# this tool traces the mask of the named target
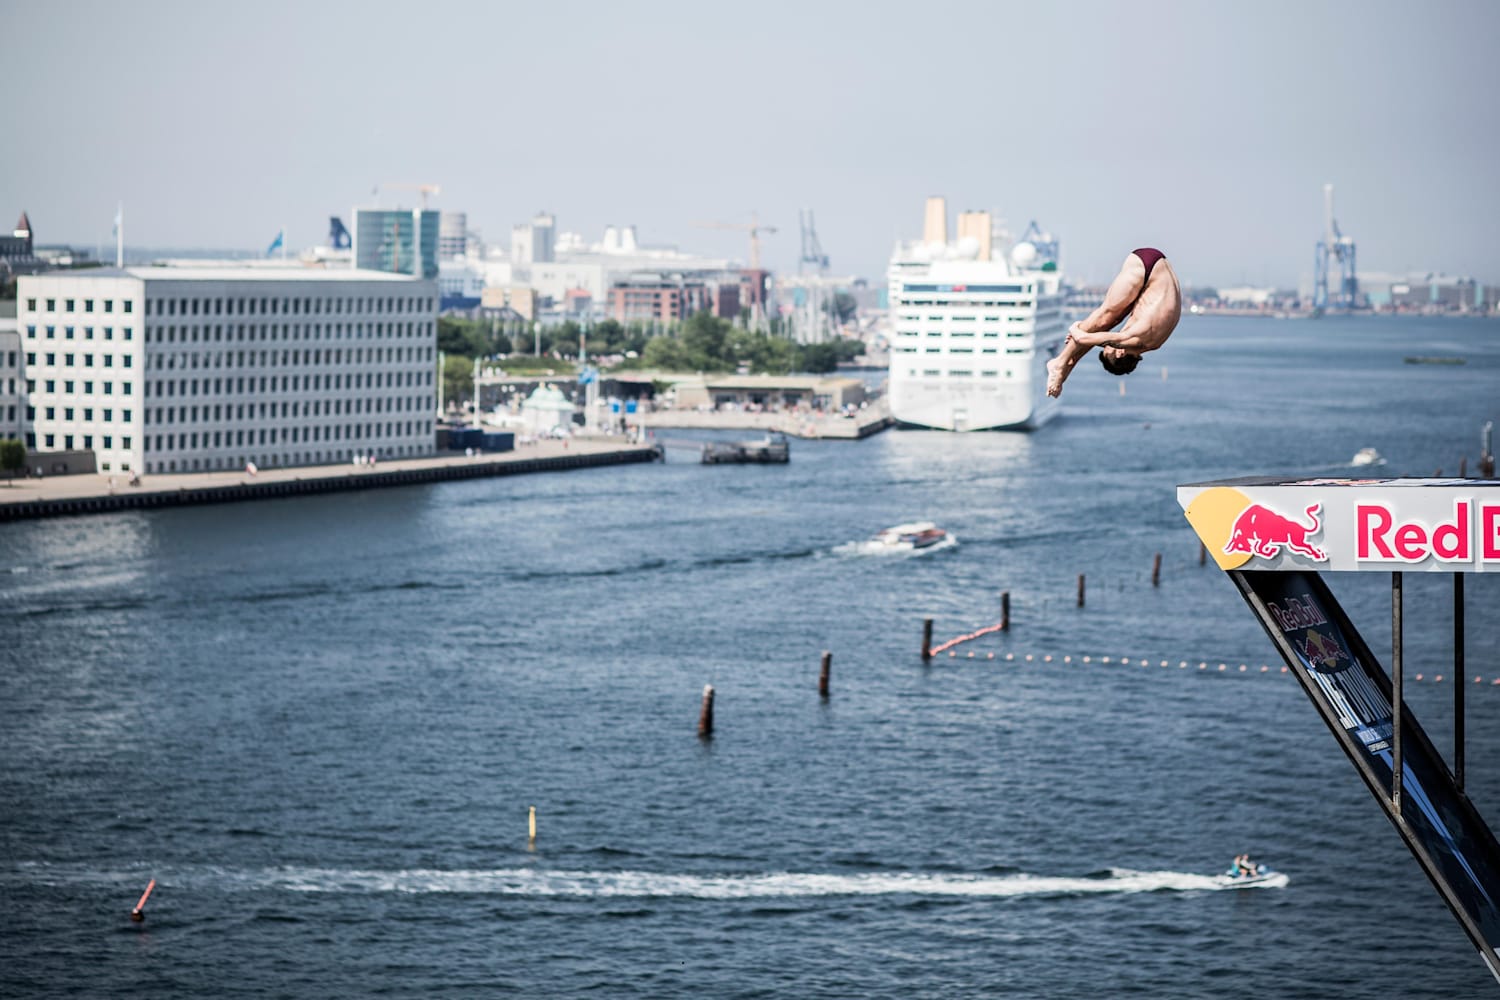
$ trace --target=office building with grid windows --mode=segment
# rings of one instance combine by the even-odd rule
[[[17,321],[27,394],[25,441],[31,452],[93,450],[100,472],[163,473],[324,464],[366,456],[400,458],[434,453],[437,288],[435,282],[373,271],[251,267],[146,267],[43,274],[19,279]]]

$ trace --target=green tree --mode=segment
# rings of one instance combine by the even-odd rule
[[[459,355],[472,358],[491,354],[488,326],[485,322],[441,315],[438,319],[438,331],[437,344],[438,350],[449,355]]]
[[[831,343],[814,344],[802,345],[799,351],[799,366],[802,371],[810,373],[828,373],[836,370],[838,361],[838,354],[835,346]]]
[[[725,356],[726,343],[731,326],[728,321],[719,318],[706,310],[692,314],[682,325],[681,344],[688,356],[696,362],[694,367],[699,370],[721,370],[733,368],[733,361]]]
[[[840,324],[846,323],[853,319],[858,309],[858,305],[853,295],[844,291],[837,291],[831,299],[826,303],[825,308],[830,316]]]
[[[659,336],[649,339],[641,353],[640,367],[672,372],[682,372],[699,370],[677,339],[669,336]]]
[[[443,371],[443,395],[445,408],[450,405],[463,403],[473,397],[473,383],[474,363],[472,359],[461,355],[449,354],[444,358]]]
[[[6,471],[11,479],[20,471],[26,467],[27,451],[23,442],[15,439],[0,440],[0,470]]]
[[[627,332],[620,322],[611,318],[603,320],[590,331],[588,339],[590,350],[600,353],[623,353],[626,349]]]

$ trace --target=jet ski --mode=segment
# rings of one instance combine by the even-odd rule
[[[1237,866],[1233,866],[1215,879],[1224,888],[1245,888],[1270,884],[1281,885],[1286,883],[1287,877],[1284,873],[1276,872],[1264,864],[1255,863],[1252,870],[1246,870]]]

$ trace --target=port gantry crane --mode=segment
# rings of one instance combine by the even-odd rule
[[[1333,214],[1333,184],[1325,184],[1325,237],[1316,244],[1315,255],[1314,315],[1322,315],[1328,307],[1329,289],[1328,275],[1330,259],[1338,260],[1340,275],[1335,307],[1346,310],[1354,308],[1359,293],[1355,270],[1356,247],[1352,238],[1342,235]]]

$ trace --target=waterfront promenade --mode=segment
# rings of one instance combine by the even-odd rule
[[[132,486],[127,475],[87,474],[0,481],[0,521],[146,508],[239,501],[436,482],[447,480],[551,471],[651,461],[658,457],[652,445],[616,437],[543,440],[522,444],[514,451],[383,461],[373,465],[348,464],[262,469],[252,475],[244,470],[143,476]]]
[[[701,429],[705,430],[781,432],[794,437],[813,439],[862,439],[893,425],[886,400],[881,397],[848,417],[838,414],[790,411],[762,412],[748,412],[737,410],[660,410],[640,414],[633,418],[643,427],[654,431],[664,429]]]

